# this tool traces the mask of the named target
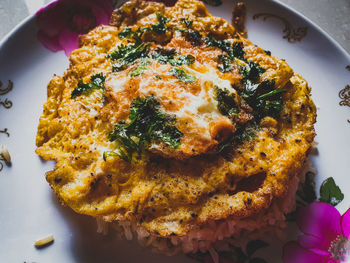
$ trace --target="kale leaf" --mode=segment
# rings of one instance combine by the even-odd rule
[[[123,70],[127,68],[127,66],[132,64],[138,59],[147,57],[149,50],[149,45],[144,43],[139,43],[141,44],[134,43],[136,44],[131,44],[126,46],[122,44],[118,48],[107,55],[107,58],[111,59],[112,61],[116,61],[116,62],[112,64],[113,70],[113,72],[117,72]]]
[[[241,66],[240,68],[241,70],[241,74],[243,78],[243,81],[249,80],[255,82],[257,81],[261,74],[262,74],[267,70],[263,68],[257,63],[252,62],[254,61],[249,61],[248,63],[248,67]]]
[[[173,66],[190,65],[194,63],[195,59],[195,57],[191,55],[184,55],[182,56],[181,56],[176,59],[169,59],[169,63]]]
[[[147,66],[152,64],[151,63],[151,62],[147,60],[141,60],[140,65],[141,66],[138,66],[135,70],[130,73],[131,78],[132,77],[135,77],[140,75],[144,73],[148,68]]]
[[[83,95],[87,95],[91,94],[94,90],[98,89],[102,89],[103,93],[102,94],[102,101],[104,104],[105,98],[105,88],[104,84],[105,80],[105,76],[101,73],[93,75],[90,78],[91,83],[83,83],[83,81],[81,79],[78,83],[78,87],[73,90],[71,94],[71,99],[75,98],[75,97]]]
[[[122,30],[122,31],[118,33],[118,37],[121,39],[126,38],[131,38],[135,40],[137,44],[143,43],[142,42],[142,36],[144,33],[145,32],[149,30],[148,28],[139,28],[135,31],[132,31],[132,29],[128,27],[127,27]]]
[[[156,33],[159,34],[164,34],[166,31],[166,25],[170,20],[170,19],[163,16],[162,15],[159,11],[156,15],[158,20],[158,24],[152,25],[151,30]]]
[[[243,44],[240,42],[236,42],[232,44],[229,40],[217,40],[210,37],[209,38],[205,38],[205,41],[208,46],[218,47],[219,48],[228,54],[231,59],[235,59],[236,58],[246,61],[245,56],[244,58],[245,53],[243,49]]]
[[[188,29],[189,28],[192,26],[193,22],[193,21],[185,19],[186,18],[182,18],[181,20],[185,25]]]
[[[177,58],[174,57],[178,54],[177,53],[174,49],[167,49],[157,48],[152,54],[152,58],[158,61],[159,63],[164,64],[169,63],[173,66],[189,65],[194,63],[195,59],[195,57],[191,55],[186,55],[180,56]]]
[[[264,81],[259,84],[254,84],[248,79],[244,84],[244,88],[240,95],[255,111],[258,118],[262,118],[266,116],[270,116],[276,118],[278,118],[283,107],[282,93],[286,90],[275,89],[275,80],[269,81]]]
[[[196,79],[195,77],[189,74],[188,74],[183,70],[176,68],[171,68],[169,71],[170,74],[176,77],[181,81],[187,83],[191,83],[195,81]]]
[[[199,32],[199,31],[188,29],[177,29],[177,31],[181,32],[183,36],[184,36],[187,41],[191,42],[192,45],[197,46],[201,45],[203,41],[203,37],[202,36]]]
[[[224,73],[231,71],[233,68],[232,60],[228,56],[224,55],[219,55],[218,58],[219,63],[218,66],[219,71],[223,72]]]
[[[226,89],[221,89],[217,86],[215,86],[216,99],[218,102],[218,108],[221,113],[232,118],[236,117],[238,114],[238,109],[235,101],[235,97],[233,93],[231,93]]]
[[[176,122],[175,116],[168,115],[160,110],[160,105],[153,95],[145,98],[139,97],[133,100],[130,107],[130,112],[129,116],[130,122],[120,122],[115,125],[114,129],[108,135],[109,140],[116,143],[118,152],[112,152],[114,153],[106,152],[104,155],[105,157],[117,155],[124,160],[129,162],[132,158],[132,154],[147,148],[151,142],[161,141],[173,148],[177,148],[180,144],[180,140],[183,135],[175,126]]]
[[[161,64],[165,64],[175,57],[177,53],[175,50],[176,49],[166,49],[158,48],[153,52],[152,53],[152,58],[156,60]]]

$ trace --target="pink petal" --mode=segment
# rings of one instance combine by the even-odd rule
[[[42,31],[48,36],[56,36],[67,26],[66,23],[66,13],[65,15],[66,5],[62,3],[60,2],[62,1],[56,1],[40,9],[36,14],[36,23],[40,31]]]
[[[342,232],[345,237],[350,238],[350,207],[342,216],[341,218],[341,222]]]
[[[59,43],[67,56],[69,56],[72,51],[78,48],[78,37],[80,35],[67,29],[60,34],[59,39]]]
[[[46,48],[53,52],[58,52],[56,51],[62,50],[62,48],[59,42],[57,36],[56,38],[52,37],[48,37],[44,32],[40,31],[37,33],[37,37],[38,39],[44,46]]]
[[[308,249],[318,249],[313,252],[316,252],[318,254],[323,254],[321,255],[327,254],[325,255],[329,254],[328,249],[330,245],[331,240],[323,239],[314,236],[308,235],[301,235],[300,237],[299,235],[298,241],[301,246]]]
[[[302,247],[296,242],[292,241],[293,242],[289,242],[284,246],[283,250],[283,254],[282,258],[284,263],[326,263],[329,257],[325,256],[318,255]]]
[[[326,203],[318,202],[314,202],[306,207],[300,208],[298,212],[297,219],[297,223],[302,232],[306,234],[312,235],[321,239],[322,240],[332,241],[341,233],[340,220],[341,216],[337,209],[330,205]]]

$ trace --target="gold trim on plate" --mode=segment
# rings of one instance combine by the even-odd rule
[[[13,83],[10,79],[9,82],[6,88],[5,89],[1,89],[1,88],[3,85],[3,84],[0,80],[0,96],[6,95],[8,93],[13,89]],[[7,98],[3,101],[0,100],[0,105],[1,105],[7,109],[11,108],[13,104],[12,101],[11,101]]]
[[[262,18],[264,22],[265,21],[270,18],[274,18],[281,21],[284,25],[283,33],[285,33],[284,37],[282,38],[289,40],[287,41],[291,43],[300,42],[307,34],[308,27],[300,27],[294,28],[290,22],[286,19],[277,15],[273,14],[265,13],[258,13],[253,16],[253,20],[255,20],[259,18]]]
[[[341,100],[339,103],[340,106],[346,106],[350,107],[350,85],[347,85],[346,87],[339,92],[339,96]],[[347,121],[350,123],[350,120]]]

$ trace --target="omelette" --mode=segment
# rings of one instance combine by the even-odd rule
[[[195,0],[179,0],[172,8],[160,3],[132,0],[113,12],[110,25],[99,26],[79,38],[79,48],[71,53],[69,67],[63,76],[54,75],[47,87],[47,97],[40,120],[36,140],[36,153],[44,159],[56,161],[55,170],[47,172],[46,179],[62,204],[70,207],[77,212],[95,217],[99,222],[109,222],[123,236],[129,239],[134,235],[145,245],[151,245],[166,253],[205,251],[212,248],[216,241],[231,238],[238,240],[253,233],[283,228],[286,214],[294,210],[297,184],[304,179],[302,171],[315,136],[316,108],[310,96],[311,90],[306,81],[292,70],[285,61],[277,58],[240,35],[226,20],[210,15],[203,3]]]

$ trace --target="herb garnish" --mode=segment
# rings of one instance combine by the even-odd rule
[[[147,66],[152,64],[151,63],[151,62],[147,60],[145,61],[141,61],[140,66],[138,66],[135,70],[130,73],[131,78],[132,77],[135,77],[140,75],[144,73],[148,68]]]
[[[181,20],[185,25],[188,29],[189,28],[192,26],[193,22],[193,21],[185,19],[186,18],[182,18]]]
[[[159,11],[156,15],[159,23],[154,25],[152,25],[151,30],[156,33],[160,34],[164,34],[166,31],[166,25],[170,20],[170,19],[163,16],[162,15]]]
[[[259,64],[252,61],[249,61],[248,63],[248,67],[241,66],[240,68],[241,70],[241,74],[243,78],[243,81],[249,80],[255,82],[257,81],[261,74],[263,74],[266,70],[267,69],[262,68]]]
[[[231,59],[235,59],[236,58],[246,61],[246,60],[244,57],[245,53],[243,49],[243,44],[240,42],[236,42],[232,44],[229,40],[218,40],[208,37],[210,38],[205,38],[205,41],[208,46],[218,47],[219,48],[227,53]]]
[[[238,114],[238,109],[236,104],[235,99],[234,93],[230,93],[227,89],[221,89],[217,86],[215,86],[216,99],[218,102],[218,108],[221,113],[232,118],[236,117]]]
[[[175,50],[176,49],[166,49],[158,48],[153,52],[152,53],[152,58],[156,60],[161,64],[166,64],[169,60],[174,59],[177,53]]]
[[[218,65],[219,72],[220,71],[224,73],[231,71],[233,68],[232,60],[228,56],[224,55],[219,55],[218,57],[218,61],[221,63],[219,64]]]
[[[149,45],[144,43],[136,44],[138,43],[134,44],[131,44],[126,46],[122,44],[115,50],[107,55],[107,58],[117,62],[112,64],[113,70],[113,72],[117,72],[126,69],[127,66],[132,64],[138,59],[147,57],[149,49]]]
[[[105,88],[104,84],[105,80],[105,76],[101,73],[93,75],[90,78],[91,83],[83,83],[83,81],[81,79],[78,83],[78,87],[73,90],[71,94],[71,99],[72,99],[78,96],[84,95],[88,95],[92,92],[97,89],[102,89],[102,101],[104,104],[105,98]]]
[[[257,135],[257,131],[259,130],[259,126],[254,122],[253,122],[243,125],[237,124],[237,127],[234,135],[224,142],[219,145],[218,147],[218,151],[219,153],[231,148],[231,147],[235,145],[239,145],[243,143],[254,139]]]
[[[172,116],[160,110],[160,105],[153,95],[145,98],[135,98],[131,104],[129,117],[130,123],[120,122],[116,124],[114,130],[109,133],[108,137],[110,141],[116,141],[118,152],[104,152],[104,160],[109,156],[118,156],[124,160],[129,162],[132,158],[132,154],[147,148],[151,142],[161,141],[173,148],[179,147],[180,143],[180,138],[184,135],[175,127],[176,121],[175,116]]]
[[[126,38],[131,38],[135,40],[138,44],[142,42],[142,37],[143,33],[149,30],[148,28],[139,28],[135,31],[132,31],[132,29],[128,27],[127,27],[122,30],[122,31],[118,33],[118,37],[121,39]]]
[[[282,93],[286,90],[275,89],[275,80],[269,81],[264,81],[259,84],[253,84],[248,79],[245,83],[244,89],[240,94],[243,99],[254,109],[257,114],[257,118],[262,118],[266,116],[270,116],[276,118],[278,118],[283,106]]]
[[[196,58],[191,55],[186,55],[180,56],[177,58],[174,57],[178,54],[177,53],[174,49],[167,49],[157,48],[152,54],[152,58],[158,61],[159,63],[164,64],[169,63],[173,66],[189,65],[194,63],[195,59]]]
[[[191,42],[191,44],[197,46],[202,44],[203,38],[201,34],[198,31],[189,29],[177,29],[177,31],[181,32],[183,36],[184,36],[187,41]]]
[[[189,74],[188,74],[183,70],[177,68],[173,68],[169,70],[169,72],[170,74],[176,77],[181,81],[187,83],[191,83],[195,81],[196,79],[195,77]]]

